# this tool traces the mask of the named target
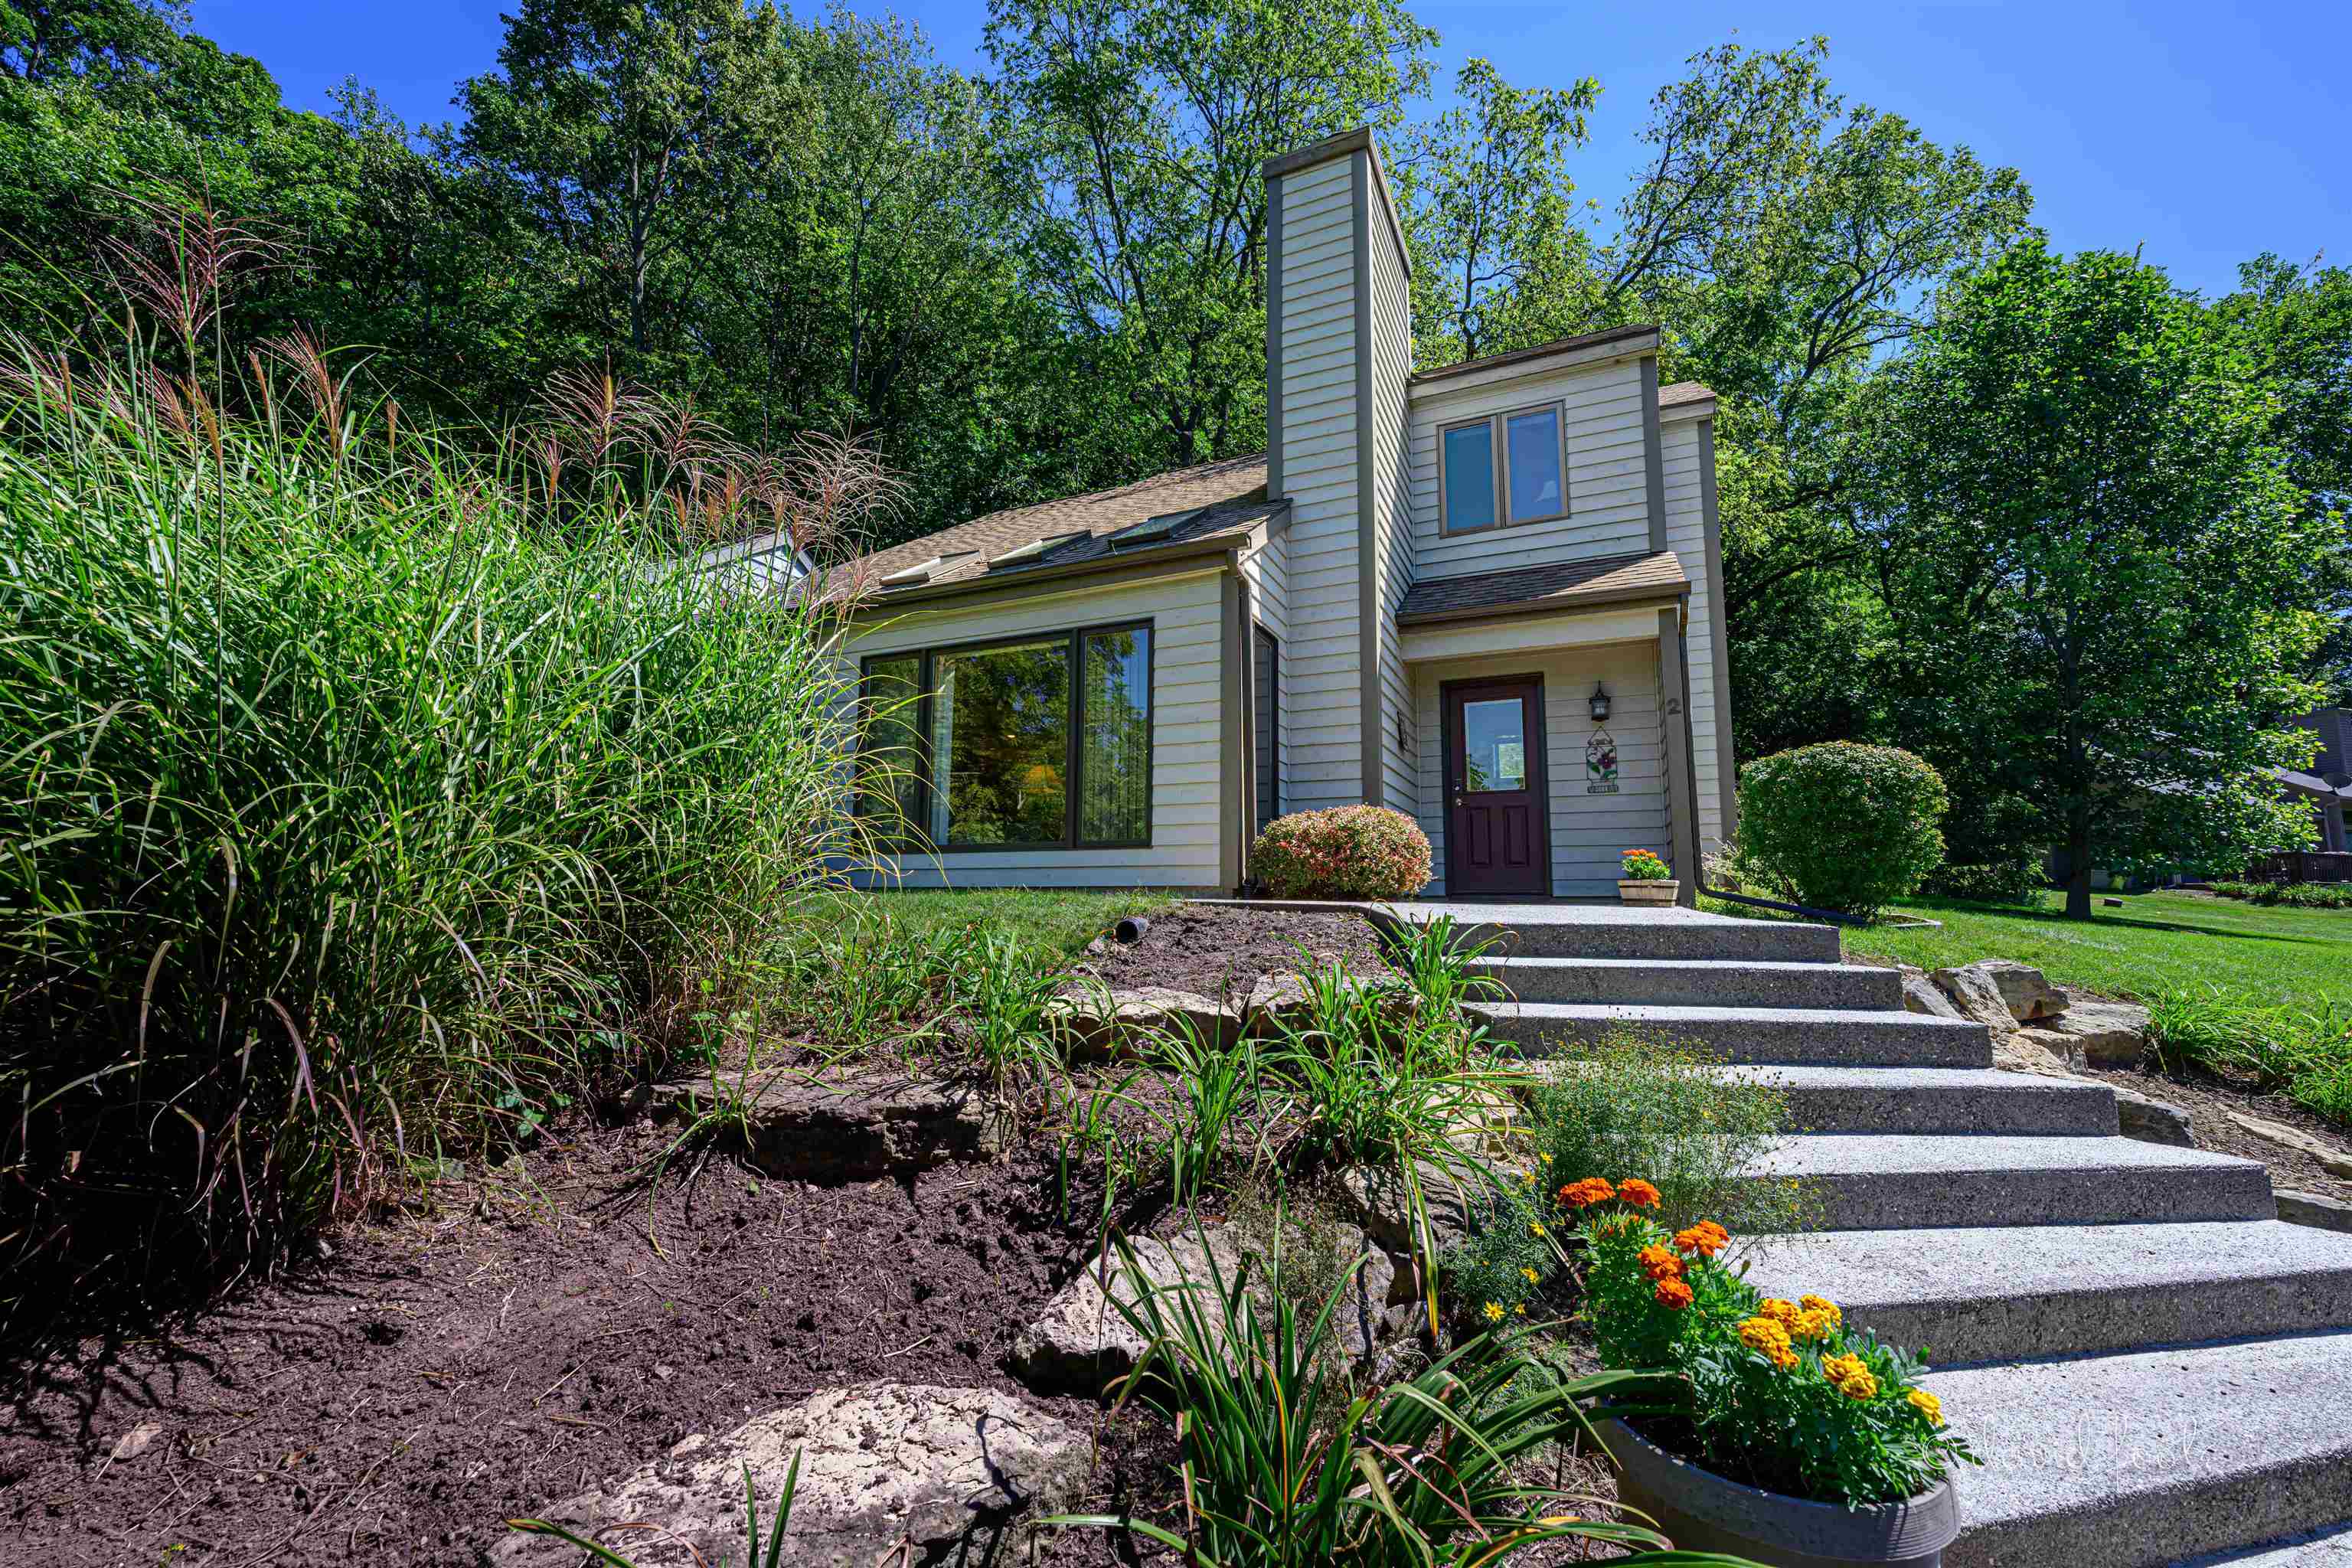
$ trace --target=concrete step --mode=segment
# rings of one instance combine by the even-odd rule
[[[1726,960],[1491,957],[1475,963],[1473,971],[1504,986],[1510,996],[1521,1002],[1604,1005],[1709,1005],[1741,1007],[1799,1007],[1892,1011],[1902,1009],[1901,976],[1897,971],[1837,963]]]
[[[1735,919],[1675,908],[1632,910],[1617,906],[1506,905],[1441,901],[1382,906],[1380,912],[1391,920],[1426,920],[1441,914],[1454,918],[1461,941],[1491,945],[1490,956],[1643,960],[1837,963],[1841,952],[1834,926]]]
[[[2275,1219],[2266,1166],[2233,1156],[2118,1138],[1843,1134],[1790,1138],[1749,1168],[1751,1180],[1801,1178],[1812,1184],[1824,1204],[1823,1230],[1871,1230]]]
[[[1496,1034],[1534,1057],[1591,1044],[1608,1035],[1629,1030],[1690,1047],[1725,1063],[1748,1063],[1990,1068],[1990,1036],[1982,1025],[1905,1012],[1827,1008],[1622,1005],[1497,1001],[1469,1009]]]
[[[1717,1069],[1723,1076],[1775,1087],[1787,1101],[1786,1127],[1800,1133],[2008,1134],[2050,1136],[2115,1136],[2120,1131],[2115,1097],[2105,1086],[2021,1072],[1972,1068],[1762,1065],[1734,1065]]]
[[[1885,1341],[1920,1348],[1934,1365],[2060,1356],[2231,1337],[2268,1336],[2352,1328],[2352,1237],[2273,1221],[1812,1233],[1742,1241],[1738,1256],[1751,1264],[1748,1281],[1767,1294],[1791,1300],[1810,1291],[1841,1303],[1850,1324],[1873,1330]]]
[[[1933,1372],[1924,1382],[1985,1464],[1956,1474],[1964,1531],[1943,1559],[1948,1568],[2140,1568],[2189,1555],[2255,1545],[2352,1519],[2352,1331]]]
[[[2293,1538],[2177,1561],[2168,1568],[2352,1568],[2352,1521],[2297,1534]]]

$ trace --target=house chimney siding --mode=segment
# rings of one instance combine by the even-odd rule
[[[1275,160],[1267,167],[1269,221],[1268,334],[1270,489],[1292,502],[1286,543],[1285,809],[1305,810],[1370,802],[1413,809],[1414,787],[1409,759],[1396,755],[1399,716],[1409,711],[1410,691],[1393,628],[1394,611],[1412,578],[1405,437],[1412,342],[1406,269],[1391,198],[1369,132],[1357,132]]]

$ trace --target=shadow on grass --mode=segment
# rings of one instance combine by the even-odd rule
[[[2076,920],[2051,908],[1978,904],[1955,900],[1915,900],[1903,906],[1906,911],[1921,910],[2029,921],[2075,931],[2105,928],[2178,933],[2297,945],[2333,945],[2352,940],[2352,927],[2338,934],[2301,934],[2119,914],[2111,911],[2095,912],[2089,920]]]

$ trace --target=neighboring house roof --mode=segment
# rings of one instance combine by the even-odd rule
[[[1465,576],[1423,580],[1408,589],[1396,615],[1400,626],[1508,614],[1529,614],[1578,609],[1612,603],[1667,598],[1688,592],[1691,584],[1672,551],[1594,558]]]
[[[1003,578],[1024,572],[1150,557],[1209,542],[1232,542],[1289,509],[1286,501],[1266,500],[1266,458],[1261,454],[1189,467],[1121,487],[994,513],[857,558],[845,564],[862,582],[877,585],[882,596],[950,584]],[[1168,527],[1129,542],[1112,537],[1164,519]],[[933,563],[919,580],[889,582]]]

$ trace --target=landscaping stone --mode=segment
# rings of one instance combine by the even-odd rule
[[[2303,1153],[2315,1162],[2326,1174],[2352,1181],[2352,1158],[2332,1145],[2299,1129],[2233,1110],[2225,1112],[2230,1121],[2240,1129],[2263,1141]]]
[[[2042,1051],[2066,1069],[2077,1071],[2085,1069],[2089,1063],[2079,1038],[2063,1031],[2037,1026],[2020,1029],[2011,1038],[2012,1048],[2032,1047]]]
[[[1958,1019],[1964,1016],[1951,1000],[1937,986],[1924,969],[1910,965],[1902,965],[1902,1005],[1906,1010],[1927,1016]]]
[[[1003,1118],[978,1084],[966,1081],[910,1079],[902,1073],[881,1071],[818,1075],[793,1069],[770,1069],[740,1085],[720,1080],[730,1091],[744,1095],[752,1163],[772,1174],[795,1179],[853,1180],[961,1160],[992,1157],[1002,1150]],[[658,1084],[649,1090],[649,1108],[657,1120],[681,1120],[702,1114],[714,1103],[714,1087],[707,1080]]]
[[[1960,1017],[1987,1026],[1997,1038],[2014,1030],[2018,1023],[1998,984],[1980,965],[1972,964],[1957,968],[1943,968],[1933,972],[1933,981],[1951,1001]]]
[[[1999,1069],[2060,1077],[2074,1077],[2073,1064],[2053,1048],[2053,1042],[2063,1037],[2032,1038],[2039,1031],[2021,1031],[2006,1037],[1995,1036],[1993,1047],[1993,1067]]]
[[[1411,1216],[1410,1195],[1399,1173],[1389,1166],[1350,1168],[1340,1174],[1339,1188],[1351,1211],[1350,1217],[1380,1246],[1402,1257],[1416,1253],[1420,1237]],[[1416,1173],[1435,1248],[1440,1255],[1466,1237],[1468,1229],[1466,1175],[1457,1175],[1433,1163],[1423,1163]]]
[[[1276,1032],[1281,1023],[1297,1024],[1308,1009],[1307,994],[1304,982],[1295,973],[1262,974],[1254,984],[1241,1010],[1245,1032],[1262,1037]]]
[[[1983,973],[1998,989],[2012,1018],[2021,1024],[2053,1017],[2067,1011],[2070,1000],[2035,967],[2008,959],[1987,959],[1966,966]]]
[[[1052,1005],[1048,1019],[1069,1038],[1075,1049],[1085,1056],[1115,1055],[1141,1037],[1190,1026],[1203,1043],[1221,1047],[1239,1037],[1240,1017],[1238,1011],[1198,993],[1155,986],[1122,988],[1090,985],[1067,989]]]
[[[2041,1021],[2024,1032],[2037,1036],[2063,1037],[2073,1043],[2061,1054],[2084,1059],[2091,1066],[2128,1067],[2137,1065],[2148,1046],[2150,1016],[2147,1009],[2129,1004],[2077,1000],[2064,1013]]]
[[[1145,1340],[1117,1309],[1116,1301],[1133,1303],[1125,1261],[1115,1250],[1059,1291],[1016,1341],[1009,1369],[1039,1391],[1100,1395],[1110,1383],[1130,1370],[1145,1350]],[[1243,1276],[1246,1248],[1234,1226],[1214,1225],[1169,1239],[1144,1237],[1131,1243],[1136,1264],[1157,1290],[1192,1287],[1202,1310],[1214,1319],[1213,1283],[1220,1275],[1228,1285]],[[1397,1271],[1386,1255],[1353,1226],[1340,1226],[1335,1242],[1345,1255],[1361,1259],[1338,1329],[1351,1353],[1360,1359],[1370,1357],[1403,1316],[1391,1304]],[[1259,1279],[1263,1266],[1251,1266],[1252,1280]]]
[[[2124,1136],[2151,1142],[2194,1147],[2193,1124],[2189,1115],[2179,1108],[2130,1089],[2110,1086],[2116,1096],[2120,1129]]]
[[[642,1568],[736,1561],[745,1543],[744,1466],[764,1509],[773,1506],[796,1450],[803,1455],[788,1534],[790,1562],[803,1568],[866,1568],[911,1548],[910,1561],[994,1561],[1001,1542],[1025,1531],[1028,1520],[1075,1502],[1088,1475],[1092,1451],[1087,1434],[1005,1394],[987,1390],[872,1383],[830,1391],[748,1422],[723,1436],[690,1436],[659,1459],[604,1488],[551,1506],[541,1516],[585,1536],[625,1522],[644,1521],[658,1528],[613,1536],[610,1542]],[[550,1538],[517,1534],[499,1542],[488,1554],[497,1568],[571,1568],[582,1559],[578,1550]]]
[[[2352,1233],[2352,1203],[2333,1196],[2292,1190],[2274,1191],[2279,1218],[2291,1223],[2341,1232]]]

